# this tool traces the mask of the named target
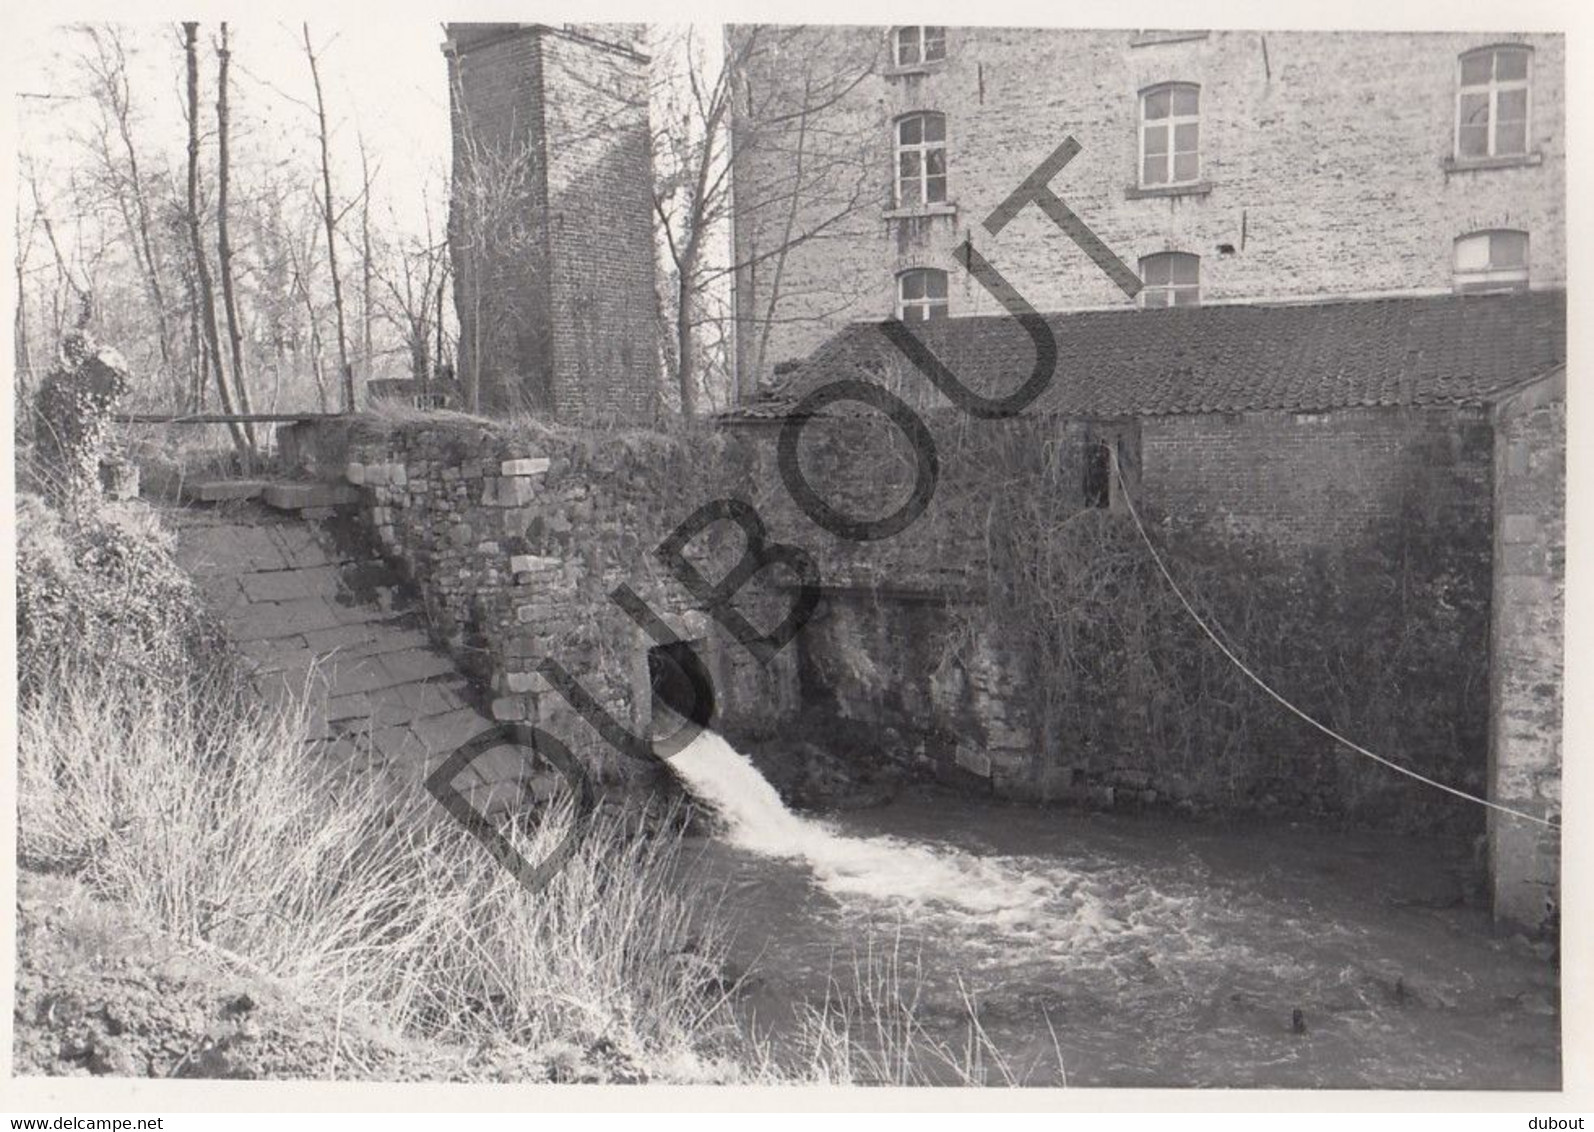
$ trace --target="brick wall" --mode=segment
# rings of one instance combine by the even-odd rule
[[[466,407],[496,414],[523,407],[546,413],[553,408],[551,313],[544,299],[547,273],[546,246],[536,220],[546,211],[543,126],[541,116],[541,54],[536,36],[490,32],[483,26],[449,55],[453,188],[449,221],[456,308],[460,325],[459,374],[465,389]]]
[[[828,225],[777,261],[761,258],[738,277],[739,363],[763,380],[777,361],[804,357],[842,323],[892,314],[896,273],[913,265],[949,271],[952,315],[998,313],[996,302],[952,261],[951,250],[967,237],[1042,311],[1128,304],[1129,300],[1039,211],[1029,207],[996,238],[981,229],[982,220],[1068,135],[1083,147],[1052,187],[1133,270],[1146,254],[1174,249],[1199,255],[1204,301],[1216,302],[1449,289],[1454,238],[1482,228],[1509,227],[1530,232],[1532,285],[1564,286],[1564,40],[1557,35],[1218,31],[1184,42],[1132,46],[1133,32],[1066,29],[950,28],[947,62],[918,75],[874,74],[810,121],[770,126],[773,113],[800,100],[802,54],[799,43],[752,54],[738,118],[736,243],[740,262],[770,252],[788,223],[775,187],[793,176],[799,124],[824,140],[806,142],[810,183],[815,165],[834,171],[802,194],[792,230],[799,234]],[[1451,170],[1458,54],[1505,39],[1534,48],[1528,164],[1469,171]],[[1203,192],[1174,197],[1136,197],[1139,89],[1166,80],[1200,84]],[[947,115],[950,210],[941,215],[891,218],[891,122],[900,114],[923,108]],[[836,196],[853,191],[859,159],[875,170],[863,205],[837,219]],[[875,70],[883,69],[885,29],[853,28],[854,44],[880,45]]]
[[[649,419],[658,404],[661,375],[656,340],[646,56],[637,52],[638,34],[633,26],[451,25],[449,50],[454,136],[454,206],[451,217],[461,338],[461,376],[468,384],[480,368],[481,410],[500,414],[518,407],[568,420]],[[471,185],[507,185],[513,192],[490,194],[499,203],[488,212]],[[516,155],[524,155],[524,175],[510,175]]]
[[[1141,424],[1141,471],[1146,499],[1175,521],[1193,517],[1235,534],[1260,535],[1279,545],[1302,548],[1343,546],[1365,536],[1372,524],[1396,518],[1399,500],[1418,489],[1431,507],[1448,505],[1458,529],[1472,529],[1477,539],[1485,529],[1492,440],[1487,417],[1482,409],[1442,407],[1345,409],[1319,413],[1260,412],[1146,418]]]
[[[1565,379],[1563,370],[1504,402],[1497,411],[1492,642],[1490,766],[1491,794],[1503,805],[1557,821],[1561,813],[1563,627],[1565,584]],[[1499,919],[1535,928],[1556,916],[1559,904],[1559,837],[1555,830],[1494,812],[1489,823],[1495,914]]]

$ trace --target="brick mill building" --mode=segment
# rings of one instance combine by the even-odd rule
[[[1489,733],[1442,773],[1524,813],[1559,815],[1561,616],[1564,581],[1564,41],[1558,36],[911,27],[818,29],[733,28],[726,41],[741,70],[734,135],[737,352],[744,429],[789,413],[802,394],[839,377],[879,381],[924,412],[946,402],[872,325],[892,316],[914,325],[933,354],[971,388],[1011,391],[1030,370],[1035,346],[953,253],[968,241],[1048,321],[1058,348],[1058,375],[1030,412],[1111,442],[1085,451],[1115,454],[1141,500],[1165,515],[1264,540],[1292,556],[1363,552],[1411,507],[1445,506],[1453,543],[1429,576],[1451,569],[1487,581]],[[1504,919],[1538,925],[1557,907],[1558,839],[1542,827],[1493,813],[1487,823],[1495,912]],[[1133,299],[1033,204],[992,235],[984,221],[1069,136],[1080,146],[1050,187],[1141,279]],[[840,614],[805,643],[811,653],[889,652],[888,634],[874,640]],[[1109,506],[1116,478],[1086,458],[1074,477],[1083,502]],[[1167,781],[1166,768],[1082,768],[1085,780],[1135,787]],[[1000,742],[962,762],[1003,788]],[[1033,755],[1010,767],[1009,793],[1035,792]],[[1398,755],[1437,771],[1447,756],[1406,750]],[[1295,763],[1303,780],[1322,750],[1301,750]],[[798,659],[811,683],[825,656]],[[852,714],[884,713],[878,703],[852,703]]]
[[[733,28],[727,39],[743,70],[734,129],[738,340],[744,390],[768,378],[777,362],[800,360],[849,321],[1000,314],[999,304],[952,260],[953,248],[969,239],[1033,307],[1044,312],[1126,307],[1131,301],[1055,226],[1031,206],[993,238],[981,223],[1067,136],[1081,147],[1051,186],[1086,224],[1145,281],[1139,305],[1263,303],[1448,292],[1475,287],[1561,288],[1565,283],[1564,42],[1560,36],[1445,33],[1155,31],[929,27],[814,29],[806,39],[760,26]]]

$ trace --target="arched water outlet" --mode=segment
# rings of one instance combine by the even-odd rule
[[[677,746],[689,739],[693,733],[709,727],[715,715],[716,705],[711,676],[701,654],[704,642],[678,641],[650,647],[646,656],[651,699],[649,723],[651,738],[657,743],[678,735]]]

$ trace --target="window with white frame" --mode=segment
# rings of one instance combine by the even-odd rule
[[[897,163],[896,206],[906,208],[947,201],[946,134],[945,117],[936,112],[918,112],[901,117],[896,124],[896,157]]]
[[[1522,46],[1509,45],[1481,48],[1460,56],[1456,111],[1455,154],[1461,160],[1525,155],[1527,151],[1531,50]]]
[[[900,67],[914,66],[941,60],[946,57],[946,28],[939,26],[904,26],[894,30],[894,53],[896,65]]]
[[[1457,291],[1521,289],[1527,287],[1529,276],[1529,241],[1527,232],[1512,230],[1492,230],[1472,233],[1458,238],[1454,245],[1454,284]]]
[[[1141,96],[1140,161],[1140,186],[1146,188],[1193,184],[1199,180],[1199,88],[1196,84],[1170,83],[1146,89]]]
[[[927,321],[944,318],[948,316],[948,277],[946,272],[938,269],[917,268],[901,272],[897,278],[897,317],[904,322]]]
[[[1200,305],[1199,257],[1193,254],[1178,252],[1164,252],[1143,257],[1140,261],[1140,273],[1143,286],[1140,295],[1141,305],[1146,308]]]

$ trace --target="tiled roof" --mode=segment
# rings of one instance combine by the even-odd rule
[[[1045,315],[1057,342],[1058,361],[1053,380],[1029,410],[1100,418],[1274,409],[1308,411],[1357,406],[1479,404],[1565,362],[1565,295],[1561,290],[1493,294],[1421,296],[1314,303],[1215,306]],[[729,414],[748,418],[784,416],[806,392],[842,377],[884,381],[916,406],[933,403],[915,392],[931,387],[875,325],[859,323],[841,331],[758,399]],[[998,396],[1019,388],[1031,373],[1035,355],[1030,337],[1015,320],[996,315],[913,324],[915,335],[970,389]]]

